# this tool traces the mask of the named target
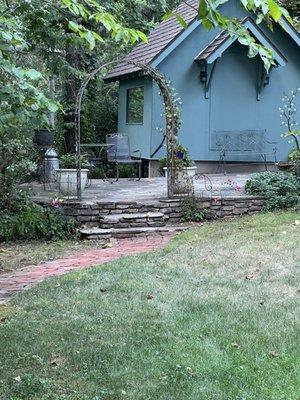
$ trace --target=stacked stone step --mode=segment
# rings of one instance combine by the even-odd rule
[[[108,229],[96,228],[89,228],[81,229],[80,232],[83,238],[90,240],[95,240],[109,238],[113,237],[118,238],[124,238],[144,236],[163,235],[172,235],[176,233],[187,229],[187,226],[167,226],[163,227],[140,227],[132,228],[134,227],[126,228],[112,228]]]
[[[165,226],[165,222],[164,213],[158,212],[147,212],[145,213],[139,212],[137,213],[124,213],[120,214],[100,215],[100,221],[99,225],[101,229],[122,228],[129,228],[152,227],[160,227]]]
[[[181,216],[181,201],[167,200],[163,199],[159,200],[140,202],[99,202],[69,203],[64,205],[65,215],[70,216],[75,218],[79,225],[88,228],[110,225],[114,225],[118,223],[122,223],[124,228],[126,223],[133,227],[140,227],[141,225],[150,227],[153,226],[163,226],[165,223],[172,224],[180,222]],[[121,215],[126,217],[124,219],[116,217]],[[140,224],[138,225],[131,225],[133,224]]]

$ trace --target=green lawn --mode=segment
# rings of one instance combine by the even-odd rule
[[[46,400],[94,400],[98,399],[153,400],[299,400],[300,393],[299,386],[299,302],[300,226],[294,223],[300,216],[292,213],[268,214],[203,225],[180,235],[164,250],[138,256],[123,258],[116,262],[49,280],[32,290],[25,292],[16,299],[10,317],[0,324],[0,395],[6,400],[33,399]]]

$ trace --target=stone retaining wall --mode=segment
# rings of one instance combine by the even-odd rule
[[[128,202],[124,201],[116,202],[83,202],[85,203],[74,202],[64,203],[64,211],[66,215],[74,217],[79,224],[86,227],[100,227],[101,221],[105,220],[105,216],[112,215],[120,215],[120,220],[122,219],[121,214],[126,214],[127,223],[134,225],[139,217],[138,214],[145,213],[162,213],[162,217],[166,224],[175,224],[181,221],[182,212],[181,201],[177,199],[162,199],[157,201],[133,202]],[[205,216],[207,219],[220,218],[226,218],[244,214],[254,214],[260,212],[265,202],[263,198],[259,197],[245,196],[234,197],[207,199],[199,199],[202,209],[205,210]],[[118,218],[111,218],[114,222],[112,227],[118,227],[115,221],[118,221]],[[106,221],[105,228],[109,228]],[[131,219],[128,214],[133,214]]]

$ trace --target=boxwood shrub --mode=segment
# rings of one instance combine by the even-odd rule
[[[289,208],[299,206],[300,202],[300,182],[294,174],[287,174],[280,172],[264,172],[255,174],[247,182],[245,186],[246,192],[251,195],[265,196],[266,202],[264,209],[270,211],[272,210]]]

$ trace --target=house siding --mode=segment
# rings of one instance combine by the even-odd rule
[[[282,128],[278,109],[282,104],[282,97],[284,92],[289,92],[300,86],[300,54],[299,47],[281,27],[276,26],[273,33],[263,26],[261,28],[288,60],[287,65],[283,67],[274,68],[271,73],[269,85],[264,88],[259,102],[255,92],[260,59],[248,59],[246,52],[247,48],[236,43],[228,49],[218,61],[209,94],[209,98],[205,100],[204,91],[204,86],[200,81],[200,67],[193,61],[200,51],[208,45],[217,35],[221,31],[216,29],[207,33],[200,24],[179,44],[171,51],[167,49],[165,58],[156,67],[171,81],[171,85],[182,100],[182,124],[180,132],[180,142],[189,149],[192,158],[195,160],[218,161],[218,152],[212,150],[210,144],[211,136],[215,130],[266,130],[268,140],[277,142],[278,160],[286,160],[290,148],[286,140],[281,138]],[[144,123],[142,127],[126,125],[126,89],[135,84],[139,85],[143,79],[121,81],[120,88],[119,131],[127,133],[131,139],[132,147],[141,147],[143,158],[149,158],[163,139],[159,128],[164,128],[164,121],[162,101],[156,84],[148,79],[145,88],[145,98]],[[223,12],[228,15],[233,15],[241,19],[248,15],[240,6],[238,0],[233,0],[223,6]],[[237,161],[258,161],[260,156],[237,156],[232,160]],[[164,146],[153,158],[157,159],[166,155]],[[269,154],[268,159],[273,162],[273,157]]]
[[[140,150],[141,152],[142,158],[150,158],[151,125],[152,117],[152,80],[146,77],[128,79],[120,82],[119,91],[118,132],[129,136],[131,151]],[[127,106],[127,90],[136,87],[144,87],[144,115],[142,124],[131,124],[126,122]]]

